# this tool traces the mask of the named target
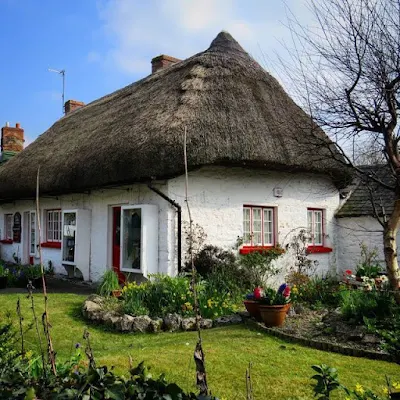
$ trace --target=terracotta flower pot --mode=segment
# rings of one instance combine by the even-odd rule
[[[262,321],[259,306],[259,302],[252,300],[244,300],[244,304],[246,309],[249,313],[251,317],[255,318],[258,321]]]
[[[289,304],[279,305],[260,305],[259,308],[261,315],[261,317],[265,325],[269,327],[278,326],[282,326],[286,318],[287,313],[290,307],[290,302]]]

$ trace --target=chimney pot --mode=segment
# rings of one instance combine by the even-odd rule
[[[16,123],[16,128],[20,128],[20,123]]]
[[[159,55],[161,56],[154,57],[151,62],[152,66],[152,73],[154,73],[160,70],[168,67],[181,61],[180,59],[166,55]]]
[[[6,125],[4,126],[9,127],[9,122],[6,122]]]

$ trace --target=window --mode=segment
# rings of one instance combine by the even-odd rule
[[[47,242],[61,242],[61,210],[48,210],[47,213]]]
[[[35,255],[36,251],[36,212],[33,211],[29,213],[29,247],[30,255]]]
[[[4,217],[4,239],[7,240],[12,240],[13,238],[13,232],[12,228],[13,222],[13,214],[5,214]]]
[[[324,228],[323,223],[324,219],[323,217],[324,213],[322,209],[308,209],[307,212],[308,226],[308,230],[311,236],[310,241],[310,246],[324,246]]]
[[[274,208],[270,208],[257,206],[245,206],[243,209],[243,244],[246,246],[275,246],[275,217]]]

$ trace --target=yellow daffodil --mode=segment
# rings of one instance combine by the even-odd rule
[[[355,388],[355,392],[358,394],[363,395],[365,391],[363,387],[363,386],[358,383],[357,383]]]

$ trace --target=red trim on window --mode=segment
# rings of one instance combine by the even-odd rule
[[[263,245],[253,246],[253,236],[251,236],[251,243],[244,244],[243,248],[250,248],[259,249],[259,251],[263,249],[270,249],[276,246],[277,244],[278,229],[277,222],[277,206],[265,206],[245,204],[244,203],[243,208],[250,208],[250,226],[251,232],[253,227],[253,208],[257,208],[261,209],[261,237]],[[272,230],[273,240],[273,244],[268,244],[264,246],[264,209],[271,209],[272,211],[273,225]],[[248,254],[246,253],[240,253],[243,254]]]
[[[41,247],[46,248],[54,248],[61,249],[61,242],[43,242],[45,243],[41,243]]]
[[[0,239],[0,243],[5,244],[13,244],[13,240],[11,239],[2,239],[1,241]]]
[[[269,250],[274,248],[274,246],[243,246],[243,247],[239,249],[239,253],[242,254],[248,254],[254,252],[260,252],[260,253],[264,251]]]
[[[317,253],[329,253],[333,251],[333,249],[329,247],[321,246],[308,246],[307,248],[307,252],[308,254]]]

